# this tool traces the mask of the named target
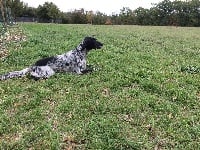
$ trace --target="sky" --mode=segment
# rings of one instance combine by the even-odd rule
[[[108,15],[110,15],[113,13],[119,13],[121,8],[126,7],[128,7],[133,10],[137,9],[138,7],[149,8],[153,6],[151,5],[162,1],[164,0],[22,0],[23,2],[28,4],[29,7],[33,7],[37,8],[39,5],[43,5],[46,2],[53,2],[61,11],[66,12],[71,11],[77,9],[83,8],[88,11],[91,10],[95,11],[93,12],[99,11]]]

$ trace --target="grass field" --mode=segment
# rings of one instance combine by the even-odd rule
[[[119,149],[123,150],[144,149],[153,149],[157,150],[166,149],[200,149],[200,32],[200,28],[125,26],[102,26],[80,25],[36,24],[24,24],[20,25],[27,37],[26,41],[19,43],[9,43],[9,55],[5,58],[0,60],[0,74],[11,71],[23,69],[33,63],[40,58],[63,53],[76,47],[85,36],[95,35],[98,40],[104,43],[103,49],[90,52],[88,56],[88,63],[99,69],[88,75],[80,75],[58,73],[47,80],[34,81],[28,78],[13,79],[0,82],[0,149],[65,149],[69,150],[76,149],[101,149],[110,150]]]

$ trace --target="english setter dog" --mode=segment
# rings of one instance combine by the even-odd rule
[[[92,37],[85,37],[83,40],[75,49],[61,55],[54,56],[45,58],[39,60],[33,65],[29,67],[19,71],[14,71],[0,76],[0,80],[4,80],[12,78],[21,77],[22,77],[28,74],[35,79],[41,79],[48,78],[53,75],[57,72],[72,72],[78,74],[83,74],[92,71],[92,69],[87,67],[86,60],[86,56],[89,51],[93,49],[101,49],[103,45],[103,44],[96,39]]]

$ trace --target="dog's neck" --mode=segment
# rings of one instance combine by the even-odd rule
[[[87,49],[83,46],[83,43],[80,43],[76,48],[77,51],[79,51],[87,53]]]

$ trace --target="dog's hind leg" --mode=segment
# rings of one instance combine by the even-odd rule
[[[9,72],[9,73],[2,75],[0,75],[0,80],[5,80],[13,78],[22,77],[24,77],[30,70],[30,68],[25,68],[25,69],[18,71]]]
[[[36,78],[34,79],[38,79],[42,78],[43,79],[48,78],[56,73],[54,71],[51,67],[47,66],[34,66],[30,69],[32,69],[30,73],[31,77]]]

